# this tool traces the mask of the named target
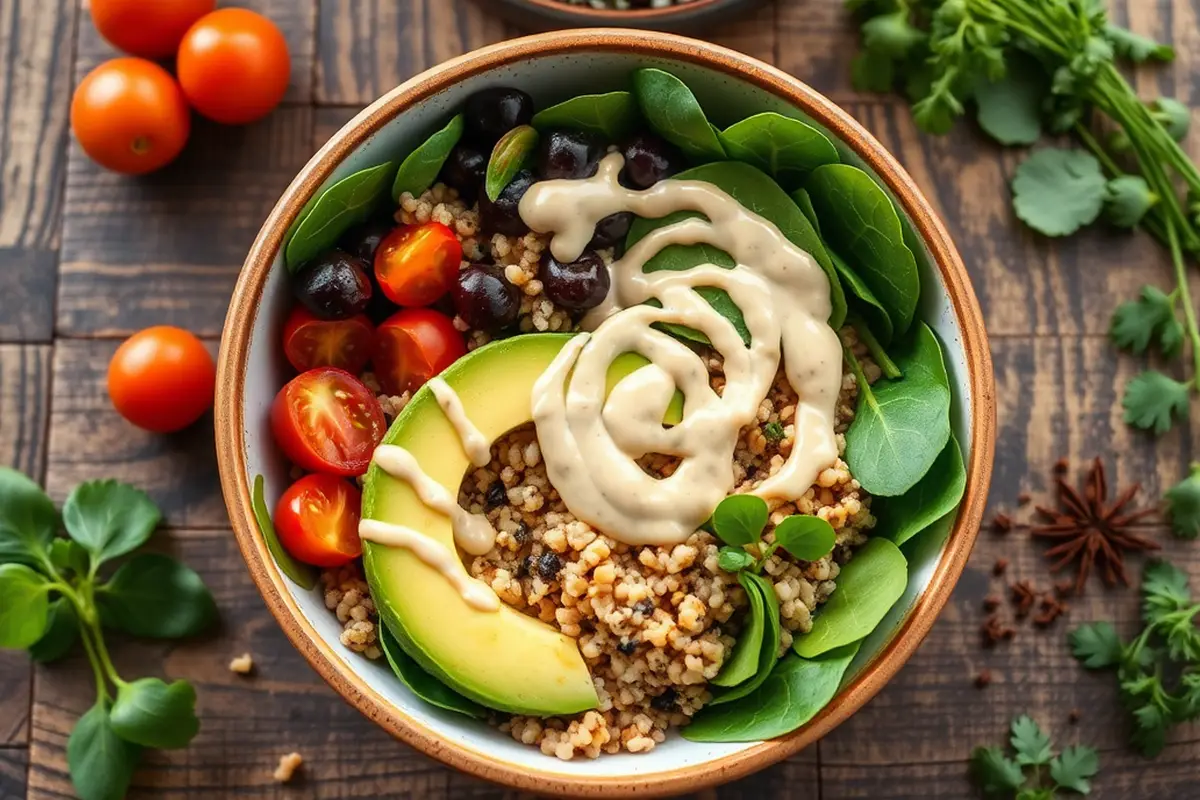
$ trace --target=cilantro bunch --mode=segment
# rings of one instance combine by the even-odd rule
[[[1174,98],[1139,99],[1117,64],[1173,60],[1173,49],[1109,22],[1103,0],[846,0],[862,21],[862,51],[852,64],[855,86],[866,91],[902,90],[912,102],[915,122],[926,132],[947,133],[957,118],[972,110],[982,129],[1004,145],[1033,145],[1045,134],[1072,134],[1083,149],[1041,148],[1018,166],[1012,182],[1014,212],[1027,225],[1048,236],[1065,236],[1103,217],[1112,226],[1145,229],[1169,249],[1176,284],[1167,292],[1147,285],[1137,298],[1121,305],[1112,317],[1111,336],[1116,345],[1140,354],[1153,347],[1169,359],[1179,358],[1186,343],[1191,345],[1190,374],[1183,380],[1149,369],[1130,381],[1122,398],[1127,423],[1162,435],[1187,413],[1192,393],[1200,390],[1200,329],[1186,278],[1186,263],[1200,254],[1200,171],[1178,144],[1188,133],[1190,110]],[[1200,535],[1200,516],[1181,519],[1169,508],[1177,535]],[[1190,503],[1200,507],[1200,479],[1184,489]]]
[[[1196,617],[1200,612],[1200,603],[1193,602],[1186,574],[1166,562],[1152,562],[1145,567],[1142,586],[1144,630],[1129,643],[1123,643],[1110,623],[1102,622],[1081,626],[1069,636],[1074,656],[1088,669],[1112,669],[1117,673],[1122,701],[1131,714],[1133,722],[1132,744],[1147,757],[1157,755],[1164,748],[1166,732],[1174,725],[1200,717],[1200,630],[1196,625]]]
[[[972,779],[986,798],[1015,798],[1019,800],[1054,800],[1059,790],[1087,795],[1091,789],[1089,780],[1098,772],[1099,760],[1095,749],[1083,746],[1072,746],[1056,755],[1051,748],[1051,740],[1029,716],[1022,716],[1012,721],[1010,741],[1016,757],[1011,759],[1001,747],[977,747],[972,754],[969,767]],[[1032,769],[1032,775],[1026,776],[1026,769]]]
[[[96,688],[96,702],[77,722],[67,742],[67,759],[72,780],[81,800],[117,800],[124,796],[143,748],[184,748],[199,731],[194,687],[185,679],[167,683],[157,678],[124,679],[114,666],[105,638],[106,629],[150,638],[173,639],[193,635],[209,627],[216,619],[216,604],[198,574],[166,555],[133,552],[145,544],[160,521],[160,511],[144,493],[117,481],[84,482],[73,490],[58,513],[49,497],[32,481],[14,470],[0,468],[0,648],[26,649],[37,662],[57,661],[79,644],[91,663]],[[107,568],[111,561],[127,556],[114,571]],[[69,536],[57,536],[63,526]]]

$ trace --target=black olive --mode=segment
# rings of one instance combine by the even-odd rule
[[[595,252],[587,252],[575,261],[563,263],[551,256],[546,256],[540,264],[539,273],[545,296],[559,307],[574,312],[584,312],[600,304],[608,294],[611,282],[609,268]]]
[[[605,152],[604,143],[589,134],[576,131],[553,131],[542,137],[539,145],[538,170],[542,179],[584,179],[596,174],[599,162]]]
[[[502,481],[496,479],[487,489],[485,495],[486,504],[489,509],[495,508],[505,504],[507,501],[507,491]]]
[[[625,161],[622,176],[624,184],[636,189],[646,189],[682,170],[685,164],[681,154],[677,149],[659,137],[648,133],[634,135],[621,149]]]
[[[594,249],[600,249],[622,245],[625,240],[634,217],[631,212],[618,212],[601,219],[596,225],[593,237],[588,247]]]
[[[369,268],[364,261],[336,248],[304,264],[296,274],[293,285],[295,296],[308,310],[321,319],[345,319],[361,312],[366,308],[373,294],[372,282],[368,276]]]
[[[537,573],[544,581],[552,581],[558,576],[562,569],[562,562],[558,555],[552,552],[545,552],[537,559]]]
[[[492,332],[501,330],[517,321],[521,305],[521,294],[517,287],[508,281],[498,266],[487,264],[473,264],[459,272],[451,291],[456,314],[472,328]]]
[[[464,106],[464,121],[469,137],[478,144],[489,147],[510,130],[531,121],[534,108],[532,98],[521,90],[505,87],[491,87],[471,94],[466,100]]]
[[[522,236],[529,230],[520,216],[519,204],[526,191],[534,184],[535,178],[531,171],[525,169],[518,172],[493,203],[484,193],[479,198],[481,225],[484,232],[491,234],[498,233],[508,236]]]
[[[460,143],[451,152],[441,171],[441,178],[444,183],[457,190],[466,203],[473,203],[484,183],[488,158],[486,154],[464,143]]]

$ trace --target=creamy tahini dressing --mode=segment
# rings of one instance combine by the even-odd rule
[[[467,416],[463,404],[455,391],[441,377],[434,377],[427,382],[446,418],[456,430],[468,459],[477,467],[485,467],[491,461],[491,444]]]
[[[787,239],[777,228],[710,183],[669,179],[641,192],[627,189],[617,182],[623,159],[616,152],[603,158],[596,176],[583,180],[549,180],[532,185],[519,203],[520,216],[533,231],[552,233],[551,254],[561,262],[575,261],[590,242],[599,219],[624,210],[649,219],[680,211],[696,211],[708,219],[689,219],[652,231],[610,267],[612,281],[608,297],[582,321],[591,334],[571,339],[535,385],[532,397],[534,421],[550,481],[573,514],[627,544],[673,545],[689,537],[734,487],[733,455],[740,428],[755,422],[759,404],[768,394],[782,356],[787,379],[798,395],[793,450],[782,468],[753,492],[766,499],[800,497],[838,456],[834,434],[835,407],[841,383],[841,344],[827,322],[831,307],[829,280],[814,259]],[[730,254],[738,266],[730,269],[705,264],[688,270],[643,273],[643,264],[668,245],[708,243]],[[656,322],[679,323],[703,332],[724,359],[725,385],[720,397],[711,389],[705,361],[681,342],[651,327]],[[742,312],[753,343],[746,348],[735,327],[694,291],[701,286],[723,288]],[[623,380],[605,402],[606,372],[613,359],[632,350],[652,362]],[[649,452],[677,456],[682,462],[671,476],[659,479],[646,474],[635,461]],[[685,396],[683,421],[667,429],[660,422],[675,388]],[[662,309],[642,304],[656,297]]]
[[[458,555],[431,537],[407,527],[371,519],[361,519],[359,529],[360,538],[387,546],[407,548],[423,562],[443,575],[460,594],[467,604],[481,611],[499,611],[501,601],[491,587],[479,580],[468,575]]]

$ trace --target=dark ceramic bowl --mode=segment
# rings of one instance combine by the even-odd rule
[[[515,24],[533,30],[545,30],[574,27],[622,27],[672,31],[697,32],[716,23],[752,13],[755,8],[763,4],[766,0],[692,0],[665,7],[622,10],[593,8],[589,5],[576,5],[560,0],[476,0],[487,10],[499,13]]]

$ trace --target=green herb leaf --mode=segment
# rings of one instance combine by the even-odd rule
[[[821,165],[838,163],[839,157],[836,149],[824,134],[803,121],[772,112],[765,112],[749,117],[726,128],[719,137],[729,158],[751,164],[775,178],[782,186],[796,185],[810,172]]]
[[[217,610],[214,599],[198,574],[190,568],[167,556],[154,553],[143,553],[133,557],[122,565],[108,582],[97,589],[96,600],[102,621],[105,625],[137,636],[173,639],[194,635],[208,629],[217,619]]]
[[[870,51],[865,51],[858,54],[852,59],[850,67],[852,87],[857,91],[863,92],[884,93],[889,92],[895,84],[895,61],[887,55]]]
[[[367,220],[387,191],[398,169],[396,162],[388,162],[349,175],[320,192],[287,241],[285,252],[285,261],[288,269],[294,272],[303,264],[333,247],[346,230]]]
[[[86,549],[95,563],[101,563],[130,552],[145,543],[161,520],[160,510],[145,493],[129,485],[113,480],[82,482],[67,497],[62,510],[64,524],[70,537]]]
[[[716,535],[727,544],[737,546],[744,546],[758,542],[768,519],[768,508],[766,502],[757,496],[745,494],[727,496],[717,506],[712,515],[712,522]]]
[[[1080,626],[1070,634],[1069,639],[1073,655],[1088,669],[1103,669],[1119,666],[1123,659],[1124,648],[1112,624],[1108,622],[1098,622]]]
[[[1125,410],[1124,419],[1126,423],[1145,430],[1153,430],[1155,434],[1161,435],[1171,428],[1175,417],[1181,418],[1187,417],[1191,385],[1175,380],[1155,370],[1148,370],[1128,381],[1122,401]]]
[[[1121,58],[1140,63],[1151,59],[1166,62],[1173,61],[1175,54],[1174,48],[1168,45],[1161,44],[1150,38],[1146,37],[1114,24],[1109,23],[1104,26],[1103,34],[1112,45],[1115,54]]]
[[[53,503],[37,484],[21,473],[6,467],[0,467],[0,563],[16,562],[34,565],[50,544],[58,527],[59,517]]]
[[[1047,92],[1047,75],[1034,58],[1015,52],[1007,60],[1005,75],[997,81],[981,81],[975,90],[975,99],[978,106],[978,121],[982,129],[998,142],[1007,145],[1031,145],[1041,137],[1041,108]]]
[[[1151,190],[1147,182],[1141,176],[1125,175],[1109,181],[1106,187],[1106,194],[1104,210],[1106,220],[1117,227],[1130,228],[1137,226],[1148,211],[1160,201],[1158,195]]]
[[[816,613],[811,630],[794,638],[793,649],[802,657],[811,658],[860,640],[876,629],[904,592],[908,578],[907,561],[898,548],[886,539],[872,538],[858,550],[842,569],[834,592],[824,606]]]
[[[769,422],[762,427],[762,432],[765,438],[768,442],[775,443],[782,441],[785,437],[786,433],[783,425],[778,422]]]
[[[738,572],[738,580],[747,594],[749,608],[732,654],[726,659],[718,675],[709,682],[716,686],[730,688],[737,686],[753,678],[758,671],[763,648],[763,639],[768,625],[766,617],[766,600],[757,583],[748,573]]]
[[[836,534],[829,522],[816,516],[802,515],[790,515],[781,521],[774,530],[775,541],[795,558],[804,561],[817,561],[828,555],[832,550],[836,542]]]
[[[899,496],[878,498],[872,506],[878,521],[872,535],[886,537],[898,545],[903,544],[956,509],[965,491],[966,479],[965,465],[956,438],[952,435],[928,471],[911,489]]]
[[[1022,787],[1024,778],[1021,767],[1005,755],[1000,747],[979,747],[972,752],[969,768],[972,780],[979,788],[985,797],[994,798],[1002,797],[1007,798]]]
[[[1171,138],[1177,142],[1181,142],[1187,137],[1190,127],[1191,112],[1187,106],[1175,99],[1166,97],[1159,97],[1150,104],[1152,117],[1161,124]]]
[[[1014,208],[1017,216],[1032,228],[1048,236],[1065,236],[1096,220],[1105,202],[1107,182],[1099,164],[1093,156],[1083,151],[1045,148],[1035,152],[1018,166],[1012,182]]]
[[[1193,465],[1188,476],[1165,492],[1166,512],[1171,524],[1171,529],[1175,536],[1185,539],[1195,539],[1200,537],[1200,465]]]
[[[751,566],[755,563],[755,559],[745,551],[739,548],[724,546],[719,549],[718,554],[718,566],[727,572],[733,573]]]
[[[710,705],[719,705],[742,699],[751,694],[767,680],[777,662],[781,636],[780,613],[778,599],[771,581],[750,571],[738,572],[738,580],[747,592],[755,592],[761,597],[763,634],[760,649],[758,653],[758,665],[752,676],[733,687],[716,694]]]
[[[1135,724],[1135,729],[1131,735],[1131,744],[1145,756],[1151,758],[1160,754],[1165,746],[1166,731],[1172,723],[1165,715],[1162,709],[1155,705],[1148,704],[1135,708],[1132,712]]]
[[[1012,721],[1011,730],[1011,744],[1017,754],[1017,762],[1024,766],[1039,766],[1048,764],[1053,756],[1050,746],[1050,739],[1029,716],[1024,715]]]
[[[439,708],[478,719],[485,719],[489,713],[484,707],[458,694],[424,670],[417,662],[408,655],[386,625],[380,623],[378,627],[380,645],[394,673],[405,686],[423,701]]]
[[[256,475],[254,481],[252,503],[258,526],[269,551],[282,572],[303,589],[311,589],[316,585],[318,578],[317,570],[311,566],[295,560],[282,545],[274,529],[269,508],[266,503],[264,493],[264,479],[262,475]]]
[[[1165,357],[1173,357],[1179,354],[1184,340],[1184,330],[1177,317],[1174,297],[1163,293],[1155,287],[1147,285],[1142,287],[1139,300],[1122,303],[1114,312],[1110,327],[1110,336],[1116,346],[1126,348],[1137,354],[1143,354],[1154,340]]]
[[[1159,560],[1147,563],[1143,572],[1143,617],[1148,624],[1158,624],[1162,616],[1187,608],[1192,602],[1188,576],[1185,572],[1167,562]]]
[[[43,575],[22,564],[10,563],[0,565],[0,648],[26,649],[36,642],[45,634],[49,609],[48,590],[48,581]]]
[[[634,94],[643,116],[653,131],[681,149],[690,161],[697,163],[725,160],[726,156],[724,149],[691,90],[677,77],[665,71],[653,68],[644,68],[635,71],[633,76]]]
[[[112,731],[121,738],[138,745],[162,749],[178,749],[186,746],[200,730],[200,723],[194,712],[196,696],[193,686],[183,679],[168,684],[157,678],[143,678],[120,686],[110,716]]]
[[[869,52],[885,55],[895,59],[902,59],[917,45],[925,41],[927,37],[925,33],[910,23],[907,8],[890,13],[882,14],[866,20],[861,27],[864,48]]]
[[[121,800],[125,797],[141,754],[141,747],[120,738],[113,730],[106,704],[98,703],[78,720],[67,741],[66,754],[72,783],[81,800]]]
[[[56,661],[66,655],[78,639],[79,631],[78,618],[73,604],[64,597],[59,597],[49,604],[48,617],[45,631],[39,639],[29,647],[30,656],[39,663],[50,663]]]
[[[1067,748],[1050,762],[1050,777],[1056,784],[1056,788],[1074,791],[1085,795],[1090,793],[1091,787],[1088,779],[1094,776],[1099,770],[1099,760],[1095,749],[1083,746],[1074,746]]]
[[[453,117],[443,128],[432,135],[409,154],[401,163],[395,175],[391,192],[392,200],[398,203],[402,194],[406,192],[417,198],[433,184],[453,149],[462,137],[464,125],[462,113]]]
[[[615,91],[603,94],[581,95],[542,110],[533,116],[531,124],[541,132],[557,129],[578,130],[602,137],[609,142],[619,141],[634,131],[641,121],[637,102],[629,91]]]
[[[503,135],[495,144],[487,165],[485,180],[485,191],[488,199],[494,202],[522,168],[529,163],[538,147],[539,135],[536,129],[529,125],[523,125],[512,129]]]
[[[49,550],[49,557],[52,565],[61,572],[69,571],[77,575],[86,575],[89,568],[89,555],[87,550],[76,541],[64,538],[55,538],[51,543]]]

